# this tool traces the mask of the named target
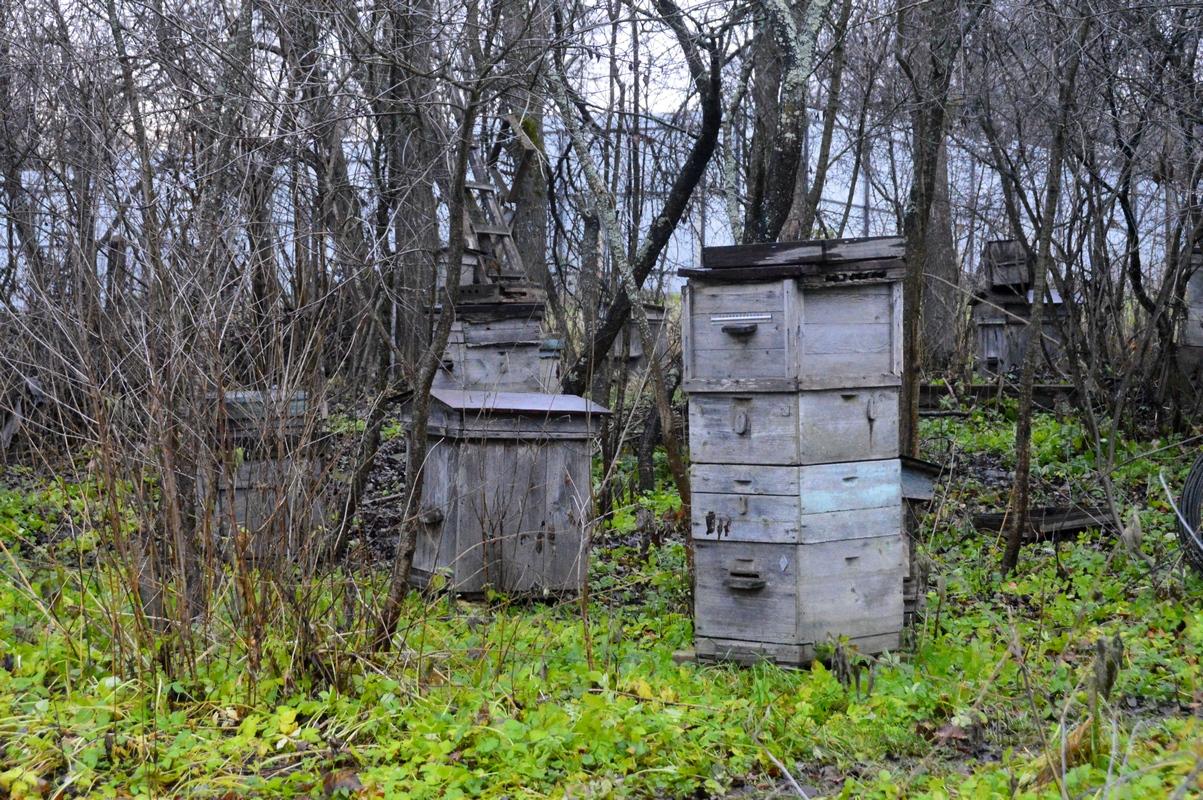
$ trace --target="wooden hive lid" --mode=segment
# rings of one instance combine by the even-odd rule
[[[444,388],[431,389],[431,398],[452,410],[467,412],[480,412],[500,414],[590,416],[611,414],[610,410],[585,398],[573,395],[526,392],[499,392],[483,390],[464,390]]]
[[[905,272],[905,238],[898,236],[809,240],[805,241],[711,247],[702,248],[702,268],[683,268],[677,273],[683,277],[725,282],[742,282],[792,278],[814,279],[818,284],[861,283],[886,283],[901,280]]]

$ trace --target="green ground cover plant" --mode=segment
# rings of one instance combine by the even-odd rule
[[[25,477],[0,494],[0,797],[335,797],[459,798],[792,796],[791,778],[812,794],[848,797],[1183,797],[1201,794],[1203,679],[1203,580],[1178,566],[1172,512],[1159,480],[1178,486],[1194,451],[1168,440],[1121,442],[1114,479],[1141,521],[1140,554],[1118,547],[1115,535],[1092,532],[1075,541],[1026,545],[1018,574],[1004,581],[996,572],[1001,542],[968,526],[971,511],[1000,507],[1002,490],[979,469],[984,462],[1004,471],[1013,448],[1005,412],[926,422],[925,443],[933,455],[954,464],[919,537],[934,574],[926,605],[907,650],[870,659],[830,643],[838,657],[803,670],[678,663],[673,654],[691,645],[686,548],[675,540],[646,553],[621,541],[633,518],[629,508],[616,514],[617,531],[598,537],[586,600],[540,603],[411,596],[394,650],[370,653],[370,628],[347,608],[372,603],[384,586],[381,569],[334,567],[313,590],[320,670],[296,660],[298,632],[279,625],[260,643],[238,637],[236,597],[224,594],[188,674],[171,678],[128,635],[132,599],[108,562],[97,488],[87,482],[42,484]],[[1084,501],[1098,498],[1092,446],[1076,423],[1046,414],[1034,426],[1034,458],[1042,492]],[[670,493],[659,489],[642,499],[659,513],[675,509]],[[295,588],[275,580],[268,589],[281,604]]]

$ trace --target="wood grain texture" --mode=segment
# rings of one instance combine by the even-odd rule
[[[215,526],[220,545],[233,546],[236,529],[244,529],[249,551],[247,555],[260,561],[291,560],[298,557],[312,534],[325,523],[326,507],[323,497],[310,496],[318,485],[319,462],[314,459],[298,456],[284,459],[251,458],[238,465],[231,475],[217,476],[216,486],[210,486],[207,475],[198,475],[197,489],[200,497],[212,497]]]
[[[869,260],[901,258],[904,252],[905,241],[901,236],[816,240],[702,248],[702,266],[707,269],[719,270],[727,268],[780,265],[799,265],[819,269],[824,265]]]
[[[721,541],[787,543],[811,543],[888,536],[902,530],[903,519],[901,505],[833,511],[817,514],[801,514],[797,497],[697,493],[691,508],[691,533],[695,541]]]
[[[896,458],[898,454],[897,417],[897,390],[878,387],[869,389],[810,391],[798,393],[692,394],[689,399],[691,457],[696,464],[728,464],[798,465]]]
[[[484,416],[475,423],[489,429],[488,435],[472,437],[432,437],[424,475],[421,509],[430,521],[420,533],[414,561],[414,583],[425,586],[435,573],[449,572],[453,591],[478,596],[490,588],[518,595],[572,594],[579,591],[585,578],[584,544],[590,522],[591,429],[585,417],[570,418],[576,426],[574,431],[562,431],[560,437],[532,434],[527,437],[514,437],[506,425],[515,421],[516,415]]]
[[[762,662],[775,663],[784,666],[807,666],[818,657],[817,651],[828,643],[791,644],[767,643],[699,636],[695,638],[694,658],[701,662],[725,662],[748,666]],[[896,632],[880,635],[854,638],[847,643],[848,648],[864,654],[878,654],[899,649],[901,645],[901,634]]]
[[[785,280],[751,284],[691,282],[683,321],[686,371],[684,385],[688,391],[795,391],[801,389],[888,385],[901,382],[901,302],[898,288],[888,283],[851,286],[842,284],[802,290],[797,281]]]
[[[772,544],[743,545],[730,543],[696,542],[695,547],[695,633],[700,636],[784,643],[798,643],[797,590],[797,555],[795,546]],[[753,575],[765,583],[761,589],[740,589],[730,586],[735,579]]]
[[[815,542],[886,536],[900,532],[902,527],[899,461],[884,460],[795,467],[764,466],[760,467],[694,464],[690,470],[695,494],[691,514],[691,529],[694,540],[794,543]]]

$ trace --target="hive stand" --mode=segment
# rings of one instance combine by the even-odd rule
[[[898,648],[903,624],[903,581],[906,569],[898,443],[898,390],[902,367],[902,238],[892,237],[703,249],[703,268],[680,271],[688,280],[683,299],[684,386],[688,392],[693,494],[691,532],[695,555],[695,653],[699,659],[768,660],[795,665],[809,663],[821,645],[841,638],[865,653]]]

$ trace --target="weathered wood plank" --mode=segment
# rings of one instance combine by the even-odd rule
[[[784,666],[805,666],[813,662],[818,656],[816,651],[823,649],[828,643],[783,644],[767,642],[757,642],[709,637],[696,637],[692,657],[701,662],[726,662],[747,665],[768,661]],[[859,653],[872,654],[898,650],[901,644],[901,634],[897,632],[880,635],[852,638],[847,646]]]
[[[702,264],[705,268],[714,270],[746,266],[795,264],[816,266],[821,264],[876,259],[901,258],[905,250],[905,241],[901,236],[853,238],[710,247],[702,249]]]
[[[798,639],[797,612],[797,568],[796,547],[776,544],[742,545],[723,543],[697,542],[695,546],[695,632],[700,636],[786,643],[796,643]]]
[[[799,606],[798,619],[801,641],[820,641],[839,636],[859,637],[901,631],[903,622],[903,601],[902,586],[905,570],[905,562],[902,535],[896,535],[836,542],[799,545]]]
[[[798,498],[779,496],[722,494],[704,494],[698,493],[692,506],[691,534],[696,541],[762,542],[786,544],[826,542],[897,535],[903,528],[901,505],[833,511],[817,514],[800,514]]]
[[[691,483],[696,493],[776,495],[799,498],[800,513],[821,513],[827,511],[893,506],[900,502],[899,490],[901,470],[899,460],[888,459],[805,466],[782,466],[724,465],[695,463],[691,467]]]
[[[1035,540],[1051,537],[1072,535],[1096,528],[1109,528],[1113,525],[1110,513],[1104,506],[1085,506],[1083,507],[1040,507],[1032,508],[1029,513],[1029,525],[1024,537]],[[1008,511],[973,514],[972,519],[974,527],[983,531],[1001,531],[1011,515]]]
[[[905,275],[905,263],[901,258],[866,261],[855,261],[831,265],[791,264],[746,267],[740,266],[718,269],[681,268],[676,273],[680,277],[713,281],[748,282],[759,282],[790,278],[799,281],[800,285],[819,287],[842,283],[891,283],[902,279]]]

